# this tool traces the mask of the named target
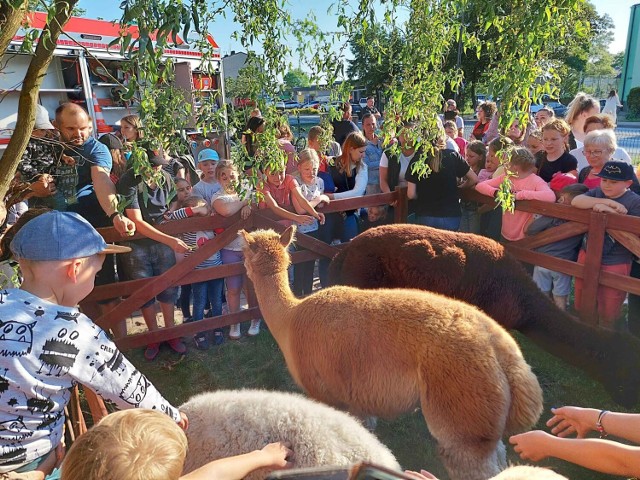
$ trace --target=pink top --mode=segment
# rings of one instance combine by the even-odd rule
[[[283,182],[277,187],[270,184],[266,179],[259,191],[263,194],[269,193],[278,205],[283,208],[288,209],[292,206],[291,191],[299,186],[294,177],[290,175],[285,175]],[[277,222],[287,226],[294,224],[289,220],[284,219]],[[259,209],[265,209],[269,207],[263,199],[259,204]]]
[[[466,149],[467,145],[469,142],[463,138],[459,136],[454,139],[454,140],[458,147],[459,147],[459,151],[460,155],[464,158],[466,158]]]
[[[537,200],[549,202],[555,202],[556,198],[554,193],[545,181],[536,174],[532,174],[522,180],[516,177],[510,177],[512,182],[516,200]],[[515,209],[514,213],[508,212],[503,213],[502,222],[502,236],[506,239],[512,241],[520,240],[525,237],[524,226],[533,214],[516,210]],[[484,195],[493,196],[504,179],[505,175],[500,176],[481,182],[476,185],[476,190]]]
[[[478,182],[482,182],[484,181],[492,178],[493,172],[491,172],[486,169],[481,169],[478,174]]]
[[[291,174],[297,172],[296,150],[293,144],[289,140],[282,138],[278,140],[280,148],[286,152],[287,156],[287,160],[285,174]]]
[[[591,174],[589,174],[584,180],[582,183],[590,189],[590,190],[600,186],[601,182],[601,178],[596,176],[591,176]]]

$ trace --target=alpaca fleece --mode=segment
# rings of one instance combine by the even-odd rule
[[[359,416],[373,415],[391,418],[420,406],[430,432],[438,442],[440,455],[452,479],[483,480],[498,474],[506,465],[502,435],[530,429],[539,418],[542,408],[542,394],[539,384],[512,337],[497,323],[473,306],[433,293],[417,290],[397,289],[361,290],[349,287],[334,287],[322,290],[301,300],[294,297],[289,287],[287,274],[290,258],[286,248],[292,240],[295,229],[290,227],[281,236],[271,230],[249,233],[242,231],[246,243],[244,250],[246,271],[254,284],[262,315],[284,355],[289,371],[296,382],[313,398]]]
[[[391,452],[373,434],[368,431],[352,416],[304,397],[299,394],[258,390],[240,390],[236,391],[220,391],[205,393],[195,396],[178,408],[188,416],[190,425],[186,432],[189,444],[184,473],[188,473],[213,460],[245,453],[264,447],[268,443],[279,441],[290,441],[295,455],[294,461],[296,468],[320,466],[347,466],[364,459],[397,470],[400,466]],[[270,472],[264,468],[246,477],[251,480],[262,479]]]
[[[397,224],[373,228],[357,236],[333,259],[329,269],[330,283],[334,285],[348,285],[360,288],[417,288],[442,294],[477,306],[505,328],[518,330],[544,349],[570,364],[582,369],[604,385],[607,391],[615,401],[630,409],[637,403],[640,390],[640,340],[630,334],[595,327],[584,323],[556,307],[549,297],[541,292],[519,262],[498,243],[483,236],[441,230],[419,225]]]

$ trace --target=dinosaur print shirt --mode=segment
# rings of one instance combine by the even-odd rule
[[[104,398],[112,401],[120,408],[139,407],[160,410],[179,422],[179,411],[169,404],[152,385],[119,351],[103,330],[75,308],[60,306],[43,300],[19,289],[0,290],[0,472],[11,471],[48,453],[60,443],[63,434],[64,408],[70,400],[71,388],[77,383],[82,383]]]

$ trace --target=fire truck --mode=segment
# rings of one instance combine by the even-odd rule
[[[50,118],[54,117],[55,109],[62,103],[71,101],[80,104],[88,111],[93,123],[94,136],[119,129],[119,119],[127,115],[138,113],[139,107],[135,100],[129,101],[122,97],[130,74],[118,45],[108,47],[120,34],[120,25],[109,21],[72,17],[57,42],[57,47],[39,92],[39,102],[48,110]],[[212,75],[204,74],[201,70],[203,54],[185,42],[163,50],[163,58],[172,58],[175,66],[175,85],[184,91],[185,101],[193,105],[193,112],[197,111],[196,98],[200,95],[212,95],[219,91],[220,103],[224,102],[222,66],[219,48],[212,36],[207,37],[213,48],[213,58],[209,61],[216,73]],[[17,119],[18,104],[22,83],[32,57],[30,53],[20,51],[26,32],[19,30],[0,61],[0,156],[8,143]],[[29,15],[30,28],[43,29],[46,24],[46,13],[35,12]],[[198,132],[190,131],[196,125],[194,119],[190,124],[178,126],[194,138]],[[204,140],[206,144],[215,143],[214,147],[223,155],[225,147],[221,141]],[[135,38],[137,34],[137,27],[130,27],[128,31]],[[193,143],[194,151],[202,147],[202,138],[200,144]]]

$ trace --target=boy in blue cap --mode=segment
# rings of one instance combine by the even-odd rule
[[[600,186],[574,198],[570,205],[583,209],[592,209],[598,212],[616,213],[626,215],[640,216],[640,196],[628,189],[633,183],[634,174],[633,167],[625,162],[619,161],[607,161],[597,176],[601,178]],[[629,276],[633,254],[621,244],[617,242],[609,235],[605,235],[601,265],[601,271],[617,273]],[[613,327],[620,314],[621,307],[626,296],[626,292],[602,285],[598,287],[597,305],[601,326]],[[583,280],[576,277],[575,282],[575,307],[579,310],[581,302]],[[578,263],[584,264],[586,257],[586,247],[587,235],[578,257]]]
[[[119,351],[104,331],[78,310],[77,304],[92,291],[96,274],[100,270],[106,254],[128,252],[128,247],[108,245],[92,226],[77,213],[49,211],[27,222],[14,236],[10,248],[20,265],[24,280],[20,289],[8,289],[0,292],[0,413],[0,473],[17,472],[33,472],[34,478],[44,478],[60,452],[65,418],[64,409],[70,398],[70,389],[77,383],[84,384],[106,399],[113,401],[121,408],[144,407],[164,412],[185,429],[188,422]]]
[[[209,147],[200,151],[197,157],[197,168],[202,172],[200,181],[193,186],[193,194],[203,197],[209,206],[211,202],[213,195],[219,191],[221,187],[216,178],[215,174],[215,170],[219,160],[220,160],[218,153]]]

